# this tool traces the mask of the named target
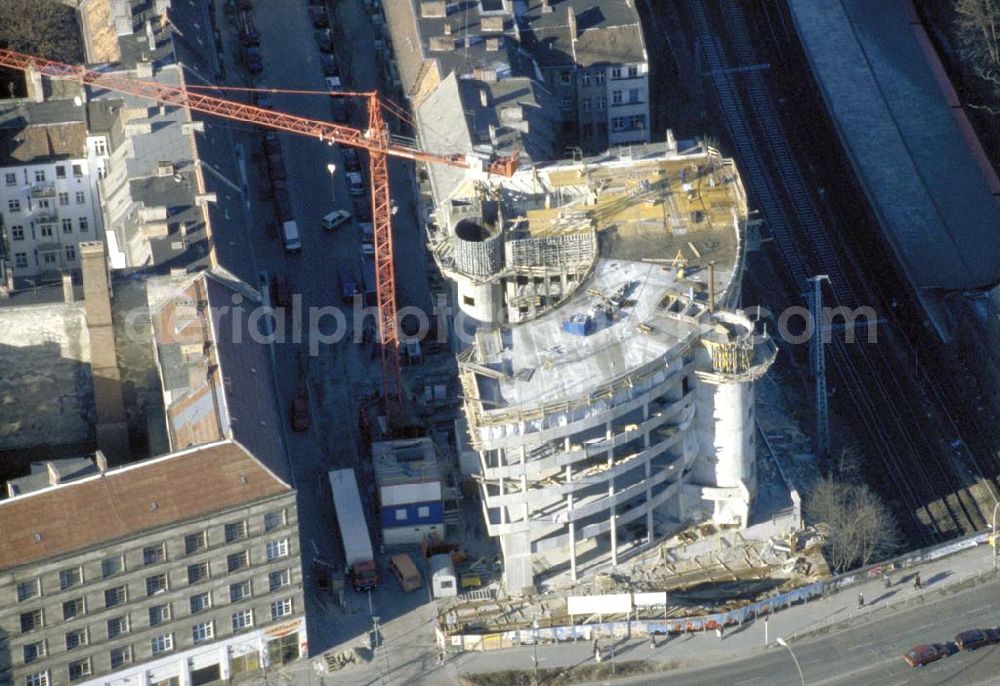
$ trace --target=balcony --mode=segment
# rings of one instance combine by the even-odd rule
[[[55,223],[58,219],[58,213],[56,207],[41,207],[37,206],[32,209],[29,215],[33,224],[34,225],[51,223]]]
[[[31,198],[35,199],[40,198],[56,197],[56,191],[54,182],[36,182],[31,185],[30,194]]]

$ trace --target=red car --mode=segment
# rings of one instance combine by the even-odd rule
[[[294,400],[291,407],[291,425],[294,431],[301,432],[308,430],[310,426],[310,418],[307,398],[302,395],[298,395]]]
[[[941,644],[921,644],[911,649],[903,654],[904,661],[911,667],[920,667],[940,659],[948,655],[947,647]]]

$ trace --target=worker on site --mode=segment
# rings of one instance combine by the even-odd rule
[[[863,593],[859,592],[858,597],[858,607],[861,608],[864,606],[864,598]]]

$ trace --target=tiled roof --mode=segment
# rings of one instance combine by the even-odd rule
[[[279,479],[238,444],[226,442],[156,458],[87,478],[0,502],[0,570],[15,567],[105,544],[154,529],[220,512],[291,491],[290,486]]]

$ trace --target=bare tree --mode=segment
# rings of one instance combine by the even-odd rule
[[[74,8],[54,0],[1,0],[0,5],[0,24],[4,46],[13,50],[35,54],[46,58],[69,62],[82,62],[81,38]]]
[[[956,26],[963,58],[976,74],[996,85],[1000,82],[1000,0],[955,0]]]
[[[864,566],[889,556],[899,545],[900,535],[893,515],[879,498],[864,484],[846,483],[824,478],[814,486],[806,503],[807,516],[814,522],[827,524],[828,529],[823,549],[832,571],[840,572],[859,566]]]

